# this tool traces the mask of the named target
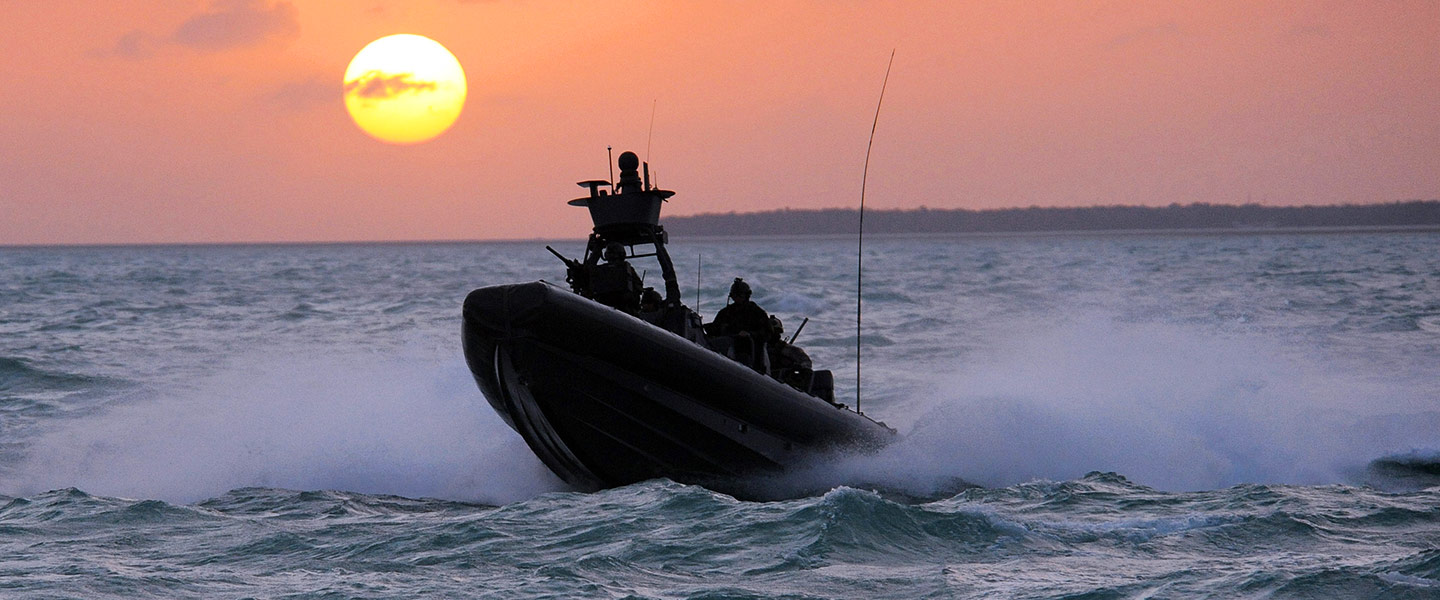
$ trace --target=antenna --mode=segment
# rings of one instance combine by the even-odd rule
[[[700,312],[700,302],[701,272],[703,261],[703,254],[697,252],[697,285],[695,289],[696,298],[695,305],[695,311],[698,315]]]
[[[645,162],[648,163],[650,156],[651,142],[653,139],[653,130],[656,108],[658,105],[658,98],[652,101],[652,112],[649,129],[647,136],[647,144],[645,158]]]
[[[860,405],[861,399],[861,309],[863,293],[863,229],[865,192],[868,179],[868,165],[881,107],[895,53],[893,48],[892,53],[888,62],[876,111],[870,134],[862,176],[862,189],[860,198],[859,221],[857,237],[857,266],[856,357],[856,412],[862,414]]]
[[[611,193],[615,194],[615,187],[613,169],[614,171],[614,163],[612,149],[611,145],[607,145],[607,162],[609,167],[610,179]],[[862,195],[863,197],[863,190]]]

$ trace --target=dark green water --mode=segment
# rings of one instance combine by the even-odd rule
[[[882,239],[867,245],[865,410],[901,430],[903,441],[880,455],[834,460],[764,485],[805,494],[779,502],[748,502],[663,480],[588,495],[567,491],[485,405],[459,356],[459,303],[473,286],[557,277],[562,269],[539,244],[464,244],[0,249],[0,598],[417,598],[1440,598],[1440,377],[1440,234],[1406,234]],[[702,312],[713,315],[734,275],[753,282],[760,303],[791,324],[811,318],[799,343],[836,376],[841,399],[854,395],[853,245],[834,239],[673,244],[681,275],[703,254]]]

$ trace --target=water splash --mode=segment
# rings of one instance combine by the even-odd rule
[[[279,349],[238,356],[186,388],[136,395],[92,415],[62,422],[30,443],[23,460],[0,481],[0,492],[18,496],[71,485],[98,494],[192,502],[246,486],[341,490],[507,503],[564,487],[487,407],[462,363],[451,353],[440,359],[412,349],[398,354],[334,353],[316,349]]]
[[[1005,486],[1036,479],[1067,480],[1092,471],[1116,471],[1141,484],[1169,490],[1213,489],[1243,483],[1368,483],[1366,464],[1380,456],[1413,448],[1440,447],[1440,412],[1428,410],[1421,382],[1379,379],[1361,367],[1314,350],[1276,342],[1259,333],[1224,334],[1196,326],[1131,323],[1090,317],[1063,324],[1012,328],[1010,338],[995,341],[987,354],[934,375],[926,390],[871,409],[903,432],[903,441],[874,456],[853,457],[817,466],[790,481],[805,490],[840,483],[868,483],[921,494],[953,489],[956,479],[987,486]]]

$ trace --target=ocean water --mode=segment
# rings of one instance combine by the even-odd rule
[[[562,267],[539,243],[0,248],[0,598],[1440,598],[1440,232],[1407,233],[876,238],[866,242],[861,404],[866,413],[899,429],[901,441],[877,455],[833,458],[767,483],[788,500],[753,503],[663,479],[587,495],[567,490],[487,407],[464,366],[459,339],[459,305],[470,288],[562,276]],[[793,328],[810,318],[798,341],[821,367],[835,370],[838,399],[855,403],[855,259],[852,239],[674,241],[671,246],[687,301],[712,316],[735,275],[753,283],[758,301]],[[583,243],[551,242],[573,256]]]

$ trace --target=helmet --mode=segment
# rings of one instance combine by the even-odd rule
[[[749,298],[752,293],[750,286],[742,278],[736,277],[730,288],[729,297],[738,300],[744,300]]]
[[[779,318],[773,315],[771,315],[769,319],[769,325],[772,335],[779,337],[783,332],[783,324]]]
[[[643,290],[641,298],[642,306],[649,305],[653,305],[657,307],[664,301],[658,291],[650,287],[648,287]]]
[[[623,246],[617,242],[610,242],[604,249],[602,255],[606,261],[613,261],[620,260],[625,258],[625,254]]]

